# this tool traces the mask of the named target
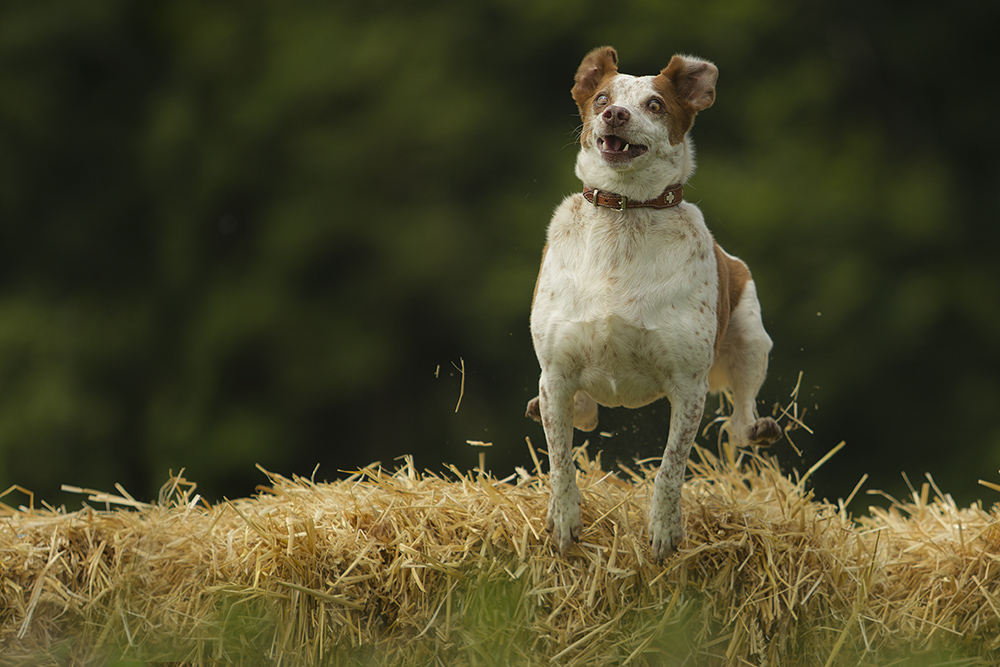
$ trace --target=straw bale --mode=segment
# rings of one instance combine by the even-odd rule
[[[90,505],[79,511],[9,507],[0,521],[0,662],[7,664],[96,664],[115,659],[149,662],[303,665],[747,665],[997,665],[1000,661],[1000,509],[960,508],[929,479],[912,497],[853,520],[840,505],[814,499],[805,477],[783,473],[775,461],[749,451],[729,463],[698,449],[683,496],[688,538],[679,553],[661,564],[650,560],[644,525],[654,468],[644,464],[609,472],[582,448],[577,457],[585,527],[578,547],[560,557],[544,531],[548,476],[523,470],[501,481],[479,469],[442,475],[416,471],[411,459],[391,473],[375,464],[332,484],[269,474],[269,486],[254,497],[208,505],[182,476],[173,477],[156,503],[141,503],[119,489],[117,495],[87,491]]]

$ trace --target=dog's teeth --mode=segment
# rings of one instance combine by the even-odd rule
[[[626,143],[622,149],[622,152],[628,152],[630,145],[629,143]]]

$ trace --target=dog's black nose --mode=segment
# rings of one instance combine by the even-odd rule
[[[626,123],[630,117],[630,113],[626,108],[618,106],[610,106],[605,109],[602,115],[606,123],[612,127],[618,127]]]

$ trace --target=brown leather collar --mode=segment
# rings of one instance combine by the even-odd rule
[[[677,206],[683,199],[683,184],[678,184],[669,187],[657,198],[645,201],[632,201],[623,195],[601,191],[593,188],[585,187],[583,191],[584,198],[593,205],[623,211],[628,208],[654,208],[659,209]]]

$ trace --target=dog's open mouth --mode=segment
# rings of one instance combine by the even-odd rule
[[[597,139],[597,146],[603,158],[612,161],[621,161],[633,159],[640,156],[648,151],[648,147],[644,145],[631,143],[622,138],[615,135],[606,135]]]

